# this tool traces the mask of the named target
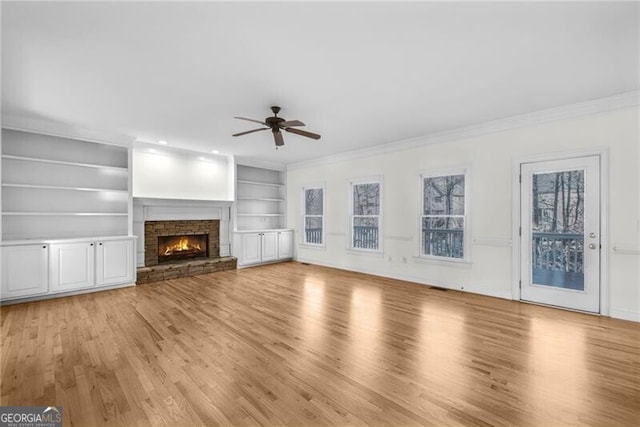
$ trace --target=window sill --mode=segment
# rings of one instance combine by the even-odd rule
[[[384,258],[384,253],[383,251],[361,250],[351,248],[347,248],[346,251],[349,254],[353,255],[377,257],[378,258]]]
[[[418,263],[436,265],[451,267],[468,268],[472,267],[472,262],[467,259],[449,259],[441,257],[413,256],[414,263]]]

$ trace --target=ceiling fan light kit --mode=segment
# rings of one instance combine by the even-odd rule
[[[265,118],[263,121],[242,117],[234,117],[238,119],[258,123],[264,125],[265,127],[233,134],[234,137],[245,135],[251,133],[270,129],[273,135],[276,147],[277,148],[284,145],[284,141],[281,129],[291,133],[317,140],[322,136],[318,134],[294,128],[304,126],[306,124],[298,120],[287,120],[277,116],[281,109],[279,106],[272,106],[271,109],[274,115],[274,116]]]

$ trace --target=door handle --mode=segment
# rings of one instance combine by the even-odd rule
[[[590,245],[589,243],[589,248],[592,249],[596,249],[596,244],[592,243]]]
[[[593,232],[592,231],[589,235],[590,238],[596,238],[596,234]]]

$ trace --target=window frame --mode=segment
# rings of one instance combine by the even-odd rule
[[[419,176],[419,195],[417,223],[417,242],[418,240],[416,260],[421,260],[436,261],[448,263],[471,263],[471,240],[470,199],[469,184],[471,175],[469,166],[447,168],[430,170],[422,172]],[[424,254],[422,250],[424,246],[423,241],[422,224],[423,218],[430,217],[445,217],[448,215],[424,215],[424,187],[425,179],[451,176],[455,175],[464,175],[464,215],[451,215],[451,217],[463,218],[463,258],[458,258],[442,256]]]
[[[326,226],[325,222],[326,212],[326,187],[324,183],[320,184],[316,184],[306,185],[302,187],[302,224],[301,228],[302,232],[302,240],[301,245],[316,248],[322,248],[326,247]],[[322,189],[322,215],[306,215],[306,190]],[[306,241],[306,217],[321,217],[322,221],[321,244]]]
[[[383,195],[383,176],[371,176],[365,178],[353,179],[349,181],[348,191],[349,195],[349,230],[348,234],[349,238],[348,245],[348,250],[358,253],[369,254],[375,254],[380,255],[384,253],[383,248],[383,214],[384,210],[383,202],[384,198]],[[361,185],[364,184],[379,184],[379,215],[354,215],[354,201],[353,194],[355,185]],[[354,217],[378,217],[378,249],[373,249],[361,248],[353,246],[354,236]]]

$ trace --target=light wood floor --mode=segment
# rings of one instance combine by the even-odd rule
[[[137,287],[1,308],[2,366],[1,405],[63,405],[64,425],[193,425],[197,424],[270,425],[544,425],[640,425],[640,328],[638,324],[507,301],[297,263],[286,263],[142,285]]]

